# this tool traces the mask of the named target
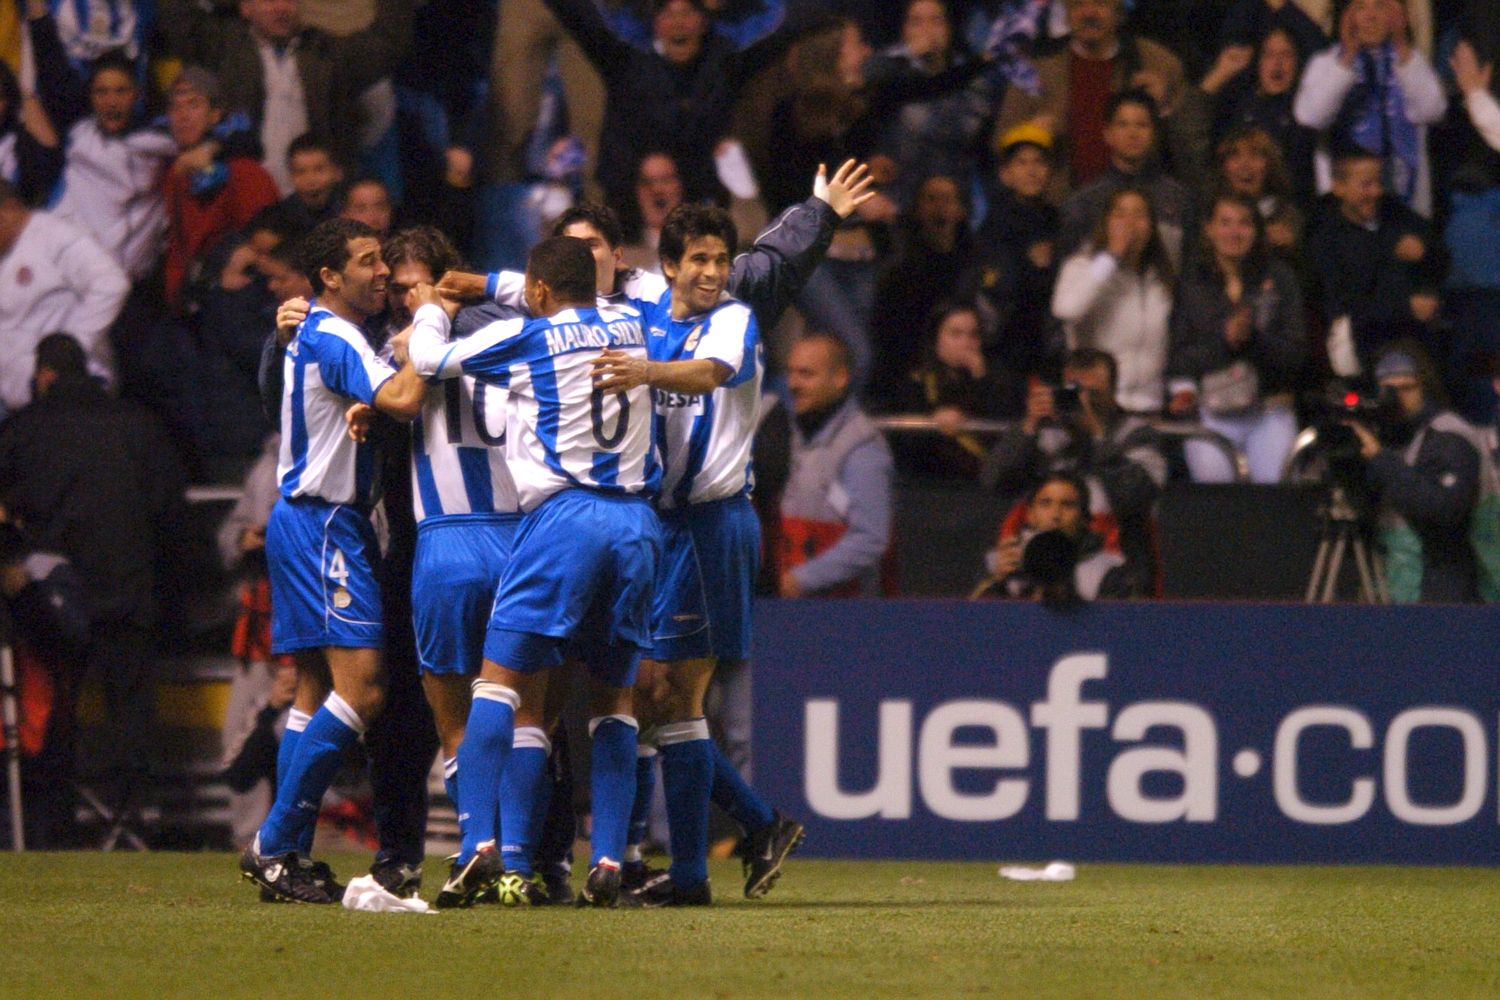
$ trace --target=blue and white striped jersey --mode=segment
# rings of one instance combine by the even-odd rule
[[[764,363],[763,350],[753,312],[741,302],[725,299],[708,312],[679,321],[671,319],[671,294],[669,290],[654,304],[641,303],[649,357],[657,362],[711,358],[731,369],[730,378],[708,395],[689,395],[656,389],[652,392],[659,421],[657,431],[658,458],[664,468],[659,506],[673,507],[722,499],[750,492],[754,482],[751,455],[760,408]]]
[[[279,489],[283,498],[317,497],[331,503],[369,507],[375,502],[378,486],[376,453],[372,444],[357,444],[349,439],[344,414],[354,400],[371,405],[380,386],[397,373],[378,358],[361,329],[315,303],[285,351],[281,425],[283,431],[278,466]]]
[[[519,512],[520,508],[516,485],[504,456],[507,391],[466,375],[429,386],[421,413],[411,424],[413,505],[416,521],[453,515]]]
[[[431,379],[452,379],[464,374],[508,390],[505,455],[524,511],[530,511],[561,488],[576,487],[631,494],[654,492],[660,474],[651,448],[652,414],[649,390],[643,387],[607,395],[593,388],[592,361],[606,346],[646,357],[641,318],[635,310],[623,308],[567,309],[549,318],[506,320],[494,323],[460,341],[446,342],[449,319],[438,306],[422,306],[415,315],[409,353],[419,373]]]

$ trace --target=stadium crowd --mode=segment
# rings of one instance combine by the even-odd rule
[[[1326,445],[1313,457],[1370,498],[1395,600],[1500,599],[1500,500],[1495,431],[1500,374],[1500,137],[1500,8],[1488,0],[379,0],[355,4],[299,0],[4,0],[0,14],[0,503],[8,523],[5,591],[40,658],[73,662],[44,744],[70,740],[70,693],[85,667],[106,677],[125,767],[144,768],[142,691],[188,482],[246,485],[218,540],[225,564],[243,577],[235,654],[269,664],[266,525],[275,501],[280,399],[262,401],[263,352],[283,301],[312,298],[306,237],[327,219],[357,220],[382,242],[391,282],[370,327],[377,350],[414,321],[416,286],[511,267],[575,205],[605,204],[619,223],[593,225],[623,267],[661,274],[663,235],[680,205],[715,204],[730,211],[741,247],[821,261],[786,278],[731,277],[729,289],[752,309],[767,351],[767,398],[755,438],[756,506],[765,540],[758,592],[788,596],[890,593],[894,478],[963,481],[1013,500],[975,594],[1004,598],[1134,597],[1160,592],[1154,506],[1169,478],[1214,482],[1284,480],[1301,430],[1314,425]],[[273,746],[294,697],[287,676],[266,667],[237,709],[231,760],[245,789],[277,771]],[[809,244],[787,250],[784,212],[804,204],[818,169],[866,163],[875,194],[824,218]],[[415,529],[406,453],[390,448],[380,531],[389,566],[409,569]],[[366,740],[392,788],[414,745],[436,752],[439,736],[425,707],[412,718],[388,710]],[[427,805],[390,794],[381,848],[388,861],[420,865],[407,844]],[[77,604],[88,631],[25,611],[27,589],[47,587]],[[718,718],[737,764],[748,764],[742,694]],[[880,433],[882,414],[931,418],[919,445]],[[387,648],[392,688],[408,675],[419,707],[411,636]],[[387,622],[410,617],[398,568],[382,577]],[[58,583],[58,559],[74,566],[82,585]],[[725,668],[720,687],[748,684]]]

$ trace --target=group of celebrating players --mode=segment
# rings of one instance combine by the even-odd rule
[[[684,204],[666,220],[658,246],[664,277],[620,268],[620,226],[609,209],[584,205],[567,211],[530,253],[525,274],[470,275],[439,236],[407,238],[401,260],[385,262],[375,232],[347,219],[323,223],[307,238],[303,253],[315,300],[284,303],[277,322],[293,332],[282,357],[280,493],[265,535],[271,579],[273,652],[295,656],[299,689],[279,753],[276,802],[239,867],[267,899],[333,904],[344,891],[327,865],[309,858],[319,805],[345,750],[382,709],[385,694],[378,543],[370,515],[379,487],[370,425],[375,412],[410,422],[413,507],[419,528],[411,591],[418,657],[463,838],[436,905],[463,908],[485,899],[532,905],[573,901],[567,859],[572,837],[546,836],[560,814],[571,831],[571,802],[552,803],[556,768],[548,765],[570,676],[587,676],[591,747],[591,858],[579,905],[706,906],[709,803],[714,801],[744,828],[745,896],[764,896],[803,835],[802,825],[776,812],[752,790],[710,736],[703,700],[717,664],[748,659],[752,584],[760,553],[760,529],[750,501],[752,442],[761,410],[764,355],[758,331],[774,322],[824,254],[836,223],[873,195],[865,167],[850,160],[829,177],[820,167],[811,199],[786,211],[738,258],[734,223],[717,207]],[[671,867],[652,871],[640,857],[659,754],[671,849]],[[378,355],[361,326],[384,310],[388,280],[408,287],[400,299],[409,320]],[[420,872],[399,887],[415,893]]]

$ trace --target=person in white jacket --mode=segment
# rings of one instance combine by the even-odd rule
[[[1500,152],[1500,102],[1490,89],[1493,76],[1493,63],[1481,62],[1473,45],[1468,40],[1460,40],[1456,45],[1450,61],[1456,83],[1463,96],[1465,107],[1476,130],[1487,145]]]
[[[114,363],[108,335],[129,290],[129,281],[115,259],[82,230],[51,215],[29,210],[11,185],[0,180],[0,410],[15,411],[30,401],[35,349],[40,339],[54,332],[69,332],[85,348],[91,373],[109,383],[114,379]]]
[[[1432,180],[1427,148],[1427,126],[1442,119],[1448,105],[1443,86],[1427,57],[1413,44],[1403,0],[1352,0],[1340,20],[1339,43],[1313,57],[1305,70],[1292,109],[1298,123],[1326,133],[1316,163],[1319,191],[1331,188],[1331,152],[1353,144],[1384,157],[1389,189],[1426,218],[1432,215]]]
[[[95,61],[90,72],[89,97],[93,113],[69,129],[61,193],[50,212],[82,228],[109,249],[134,281],[151,274],[165,247],[167,219],[160,183],[164,169],[180,154],[177,144],[166,131],[155,128],[132,128],[138,89],[131,65],[123,56],[106,55]]]
[[[1128,185],[1113,193],[1090,241],[1063,263],[1054,291],[1051,310],[1064,325],[1068,351],[1084,347],[1102,349],[1115,357],[1118,367],[1116,400],[1122,409],[1133,414],[1155,414],[1162,410],[1175,272],[1157,227],[1154,209],[1146,192]]]

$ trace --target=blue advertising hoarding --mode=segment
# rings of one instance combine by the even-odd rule
[[[1002,858],[1209,862],[1379,862],[1493,864],[1500,861],[1500,611],[1484,608],[1112,603],[1059,612],[1022,603],[934,601],[766,601],[757,605],[755,641],[755,783],[776,806],[808,822],[807,853],[843,857]]]

